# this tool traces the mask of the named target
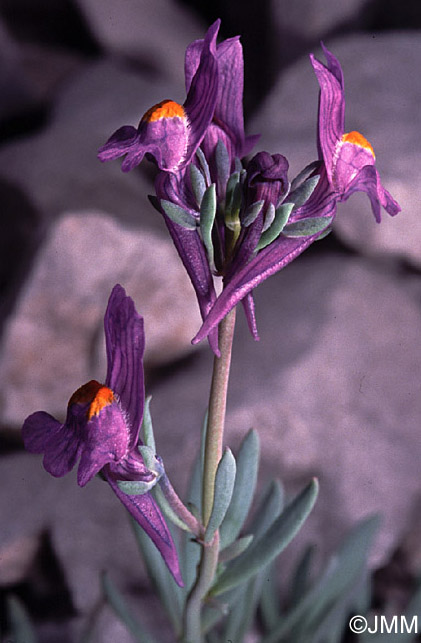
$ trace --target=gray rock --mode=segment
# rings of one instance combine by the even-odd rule
[[[100,573],[106,569],[123,593],[133,586],[147,586],[144,567],[137,550],[126,512],[107,484],[96,478],[81,490],[77,485],[74,471],[61,479],[54,479],[43,470],[41,457],[28,454],[17,454],[2,459],[1,474],[2,487],[10,490],[0,497],[1,514],[4,518],[0,535],[0,549],[5,551],[20,547],[23,557],[26,553],[25,542],[41,531],[50,530],[53,547],[59,563],[63,568],[74,606],[79,613],[79,617],[62,625],[68,635],[70,627],[80,629],[86,624],[86,617],[95,606],[100,595]],[[106,621],[113,632],[120,627],[115,616],[108,614]]]
[[[111,53],[127,57],[136,61],[146,68],[151,68],[181,84],[184,82],[184,54],[186,46],[192,41],[203,37],[206,27],[200,25],[186,9],[167,0],[126,0],[122,3],[118,0],[77,0],[78,5],[93,32],[101,44]]]
[[[148,80],[111,62],[98,62],[87,66],[64,85],[57,99],[51,122],[46,129],[30,137],[9,143],[0,149],[0,175],[23,190],[33,202],[35,208],[48,217],[54,217],[67,210],[99,209],[140,225],[141,221],[151,227],[162,227],[160,216],[155,213],[147,200],[147,193],[153,191],[151,184],[140,171],[134,171],[126,175],[121,172],[119,161],[101,164],[97,158],[97,150],[117,128],[124,124],[137,124],[141,116],[150,106],[168,96],[178,100],[183,100],[184,89],[181,85],[177,96],[169,84]]]
[[[290,38],[319,39],[332,30],[357,17],[362,8],[368,4],[367,0],[345,0],[339,3],[333,3],[328,0],[299,0],[292,3],[287,0],[272,0],[271,4],[272,14],[277,28],[283,33],[289,34]]]
[[[352,36],[339,40],[325,43],[340,61],[344,71],[347,103],[346,108],[346,131],[360,130],[372,144],[376,152],[377,164],[384,185],[400,203],[403,213],[392,219],[385,212],[380,227],[375,224],[367,197],[363,195],[353,195],[347,203],[339,206],[334,228],[338,235],[348,244],[366,253],[392,253],[402,255],[419,266],[421,259],[421,211],[416,187],[421,169],[421,130],[419,126],[419,105],[421,98],[421,82],[418,71],[418,62],[421,57],[421,42],[418,34],[390,33],[379,35]],[[316,158],[316,131],[318,84],[307,56],[290,68],[281,79],[249,127],[250,132],[262,131],[261,149],[285,154],[291,163],[291,177],[305,165]]]
[[[103,379],[106,371],[102,323],[108,297],[115,283],[121,283],[133,297],[145,321],[147,365],[165,364],[189,351],[191,347],[190,341],[199,327],[200,319],[194,292],[170,239],[164,240],[151,232],[140,232],[123,228],[107,216],[99,213],[65,214],[52,229],[46,243],[39,253],[33,273],[20,298],[14,314],[7,323],[3,340],[3,357],[0,368],[0,380],[2,384],[1,414],[3,423],[20,426],[26,415],[38,409],[45,409],[53,414],[64,415],[68,397],[78,386],[92,378]]]

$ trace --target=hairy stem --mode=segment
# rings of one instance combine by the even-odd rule
[[[203,466],[202,493],[202,520],[205,530],[212,511],[214,496],[215,478],[218,464],[222,456],[223,437],[225,421],[227,395],[235,321],[235,308],[221,322],[219,326],[219,347],[221,356],[214,358],[213,374],[209,399],[208,414]],[[219,532],[217,531],[211,543],[206,545],[202,542],[202,553],[196,581],[187,600],[184,618],[183,643],[198,643],[202,642],[201,623],[201,612],[203,600],[212,584],[217,567],[219,551]]]

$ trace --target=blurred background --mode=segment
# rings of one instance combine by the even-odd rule
[[[185,100],[183,62],[186,45],[203,35],[215,18],[222,18],[221,39],[241,34],[245,61],[245,115],[248,134],[262,133],[256,149],[283,153],[290,161],[291,177],[317,157],[316,138],[318,86],[307,55],[312,52],[320,57],[320,39],[339,58],[345,74],[347,131],[360,130],[373,145],[383,184],[401,204],[402,214],[376,225],[366,195],[356,195],[339,207],[333,233],[276,276],[264,283],[255,293],[260,342],[251,340],[240,310],[228,409],[226,442],[235,449],[250,426],[258,429],[262,442],[261,484],[271,476],[279,476],[289,494],[302,488],[312,475],[320,476],[321,494],[311,518],[280,564],[286,576],[290,557],[313,541],[322,562],[356,520],[379,511],[383,522],[371,557],[378,602],[389,596],[400,607],[421,568],[420,480],[421,356],[421,207],[419,195],[421,124],[421,8],[418,0],[234,0],[229,3],[218,0],[1,0],[0,5],[0,321],[1,325],[0,398],[0,628],[7,632],[6,597],[17,594],[33,618],[42,643],[75,642],[99,603],[99,571],[107,569],[122,590],[152,623],[154,602],[122,507],[100,480],[94,480],[84,489],[78,488],[73,473],[56,481],[42,469],[41,457],[24,453],[19,432],[26,415],[41,409],[63,419],[70,394],[84,382],[106,375],[101,324],[110,289],[117,281],[125,287],[145,317],[147,392],[153,395],[152,410],[159,452],[177,489],[185,490],[207,400],[212,358],[206,343],[194,348],[189,344],[200,323],[195,296],[161,220],[146,198],[153,190],[154,168],[146,163],[124,176],[118,162],[103,165],[96,160],[97,149],[119,125],[136,124],[147,108],[165,98]],[[98,643],[129,643],[133,640],[109,610],[102,611],[97,631]],[[162,641],[170,640],[162,624]]]

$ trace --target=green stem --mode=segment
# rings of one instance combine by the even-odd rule
[[[202,517],[205,530],[212,511],[214,497],[215,478],[218,464],[222,456],[223,437],[225,421],[227,395],[235,321],[235,307],[219,324],[219,347],[221,355],[214,358],[213,374],[209,399],[208,414],[203,466],[202,493]],[[212,584],[218,563],[219,549],[219,532],[217,531],[211,543],[206,545],[202,542],[202,554],[197,577],[186,603],[184,618],[183,643],[198,643],[202,642],[201,623],[201,610],[203,600]]]
[[[202,514],[203,524],[206,529],[212,510],[213,504],[215,478],[218,465],[222,455],[223,438],[224,430],[228,386],[236,312],[235,307],[219,324],[219,346],[221,357],[214,357],[213,373],[209,400],[204,459],[202,490]]]

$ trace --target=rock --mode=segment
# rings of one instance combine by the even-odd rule
[[[372,218],[369,202],[365,195],[353,195],[346,204],[340,204],[334,230],[349,245],[369,254],[386,252],[404,256],[419,267],[421,260],[421,212],[416,187],[421,169],[421,134],[418,125],[418,106],[421,99],[421,82],[418,72],[418,60],[421,55],[421,43],[417,34],[389,33],[389,34],[352,36],[336,41],[327,40],[326,44],[340,61],[344,71],[347,103],[346,108],[346,131],[357,129],[362,132],[374,146],[377,164],[384,185],[400,203],[403,212],[392,219],[384,212],[382,224],[378,227]],[[318,85],[307,56],[290,68],[274,89],[249,127],[250,132],[262,131],[260,148],[285,154],[291,163],[291,176],[317,157],[316,144],[316,129]],[[354,56],[358,51],[358,62]]]
[[[68,616],[64,622],[47,624],[40,622],[40,627],[49,630],[54,626],[56,639],[45,636],[42,640],[59,640],[59,626],[66,634],[75,627],[80,630],[86,625],[86,618],[97,602],[100,595],[100,573],[106,569],[123,593],[130,592],[132,587],[142,588],[148,585],[143,564],[139,556],[126,511],[107,484],[96,478],[83,489],[77,486],[75,471],[60,479],[54,479],[43,470],[41,457],[28,454],[16,454],[2,459],[1,476],[2,487],[7,487],[13,495],[3,493],[0,502],[1,512],[5,519],[0,536],[0,550],[5,551],[21,546],[36,532],[49,530],[55,555],[66,580],[74,607],[78,614],[77,618]],[[116,616],[109,613],[103,618],[114,633],[119,627]],[[45,587],[39,587],[38,591],[45,593]],[[56,604],[56,610],[62,609],[62,605]],[[105,637],[97,640],[113,640]]]
[[[170,239],[163,240],[154,233],[126,229],[104,214],[98,213],[64,214],[53,228],[37,258],[33,273],[20,297],[14,314],[7,323],[3,341],[3,359],[0,367],[2,422],[19,427],[26,415],[38,409],[45,409],[54,414],[63,415],[70,395],[78,386],[92,378],[103,380],[106,370],[102,324],[108,298],[114,283],[121,283],[133,298],[145,320],[146,344],[146,364],[163,365],[191,350],[190,341],[201,324],[194,292]]]
[[[324,258],[316,255],[296,262],[256,290],[256,311],[261,340],[255,344],[241,321],[234,348],[232,373],[230,383],[226,443],[235,448],[246,431],[252,426],[258,430],[262,441],[261,480],[276,474],[285,483],[288,491],[301,489],[313,475],[319,476],[321,485],[320,498],[299,542],[313,540],[323,554],[332,551],[345,531],[366,515],[376,512],[383,514],[382,527],[372,560],[373,564],[385,557],[403,533],[407,516],[418,490],[418,471],[421,454],[419,423],[421,404],[418,392],[421,358],[418,339],[421,329],[418,301],[401,279],[366,262],[334,255]],[[198,433],[207,399],[210,359],[205,353],[189,372],[155,387],[152,411],[157,430],[157,445],[170,476],[183,488],[194,451],[198,444]]]
[[[119,161],[101,164],[97,158],[97,150],[117,128],[124,124],[136,125],[146,109],[166,96],[173,96],[175,100],[183,100],[184,88],[180,87],[180,95],[176,97],[169,83],[164,84],[146,79],[111,62],[99,62],[88,65],[64,85],[57,99],[50,124],[42,131],[30,137],[4,145],[0,151],[0,176],[19,187],[25,192],[37,210],[50,218],[69,210],[100,209],[140,225],[141,221],[151,227],[162,227],[162,221],[147,201],[147,193],[153,191],[150,180],[145,178],[150,167],[146,163],[143,170],[122,174]]]
[[[184,85],[184,53],[187,45],[192,41],[203,37],[207,27],[200,25],[182,5],[175,5],[168,0],[126,0],[122,3],[117,0],[77,0],[77,4],[84,15],[93,33],[106,50],[111,53],[126,57],[136,62],[144,68],[153,70]]]
[[[298,2],[291,3],[286,0],[272,0],[271,7],[275,24],[282,34],[289,34],[291,39],[300,39],[320,40],[327,33],[356,18],[362,9],[368,4],[367,0],[346,0],[340,3],[333,4],[327,0],[298,0]]]
[[[4,22],[0,18],[0,90],[2,98],[0,105],[0,123],[24,114],[36,106],[36,97],[33,88],[27,78],[23,76],[20,62],[20,54],[19,47],[10,34]]]

